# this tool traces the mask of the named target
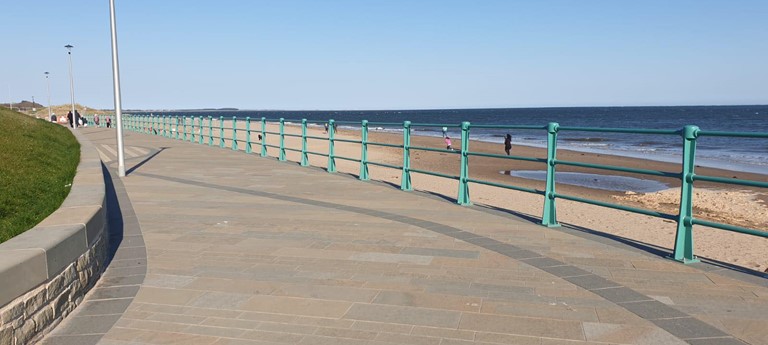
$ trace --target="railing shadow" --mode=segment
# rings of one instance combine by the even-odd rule
[[[170,147],[160,147],[160,149],[144,159],[126,171],[126,175],[129,175],[137,169],[139,168],[159,154],[165,150],[169,148]]]

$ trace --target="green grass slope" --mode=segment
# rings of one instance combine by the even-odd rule
[[[63,126],[41,120],[0,107],[0,242],[3,242],[33,227],[57,209],[68,195],[80,158],[80,145],[69,130]]]

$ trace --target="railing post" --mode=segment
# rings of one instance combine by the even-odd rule
[[[557,135],[559,124],[552,122],[547,125],[547,169],[543,212],[541,224],[548,227],[559,227],[560,225],[557,221],[556,213],[555,182],[555,169],[556,159]]]
[[[401,184],[401,190],[408,191],[412,191],[411,177],[410,172],[410,135],[411,121],[404,121],[403,136],[403,162]]]
[[[335,131],[334,129],[335,121],[331,118],[328,123],[329,124],[328,131],[328,138],[329,146],[328,155],[327,172],[331,173],[336,172],[335,156],[334,149],[334,145]]]
[[[178,140],[180,136],[179,131],[179,117],[175,115],[174,119],[175,133],[174,131],[175,135],[174,139]]]
[[[284,130],[285,122],[284,118],[280,118],[279,121],[279,160],[282,161],[286,161],[285,140]]]
[[[692,230],[693,224],[693,193],[696,141],[700,128],[696,126],[688,125],[683,128],[681,133],[683,140],[682,173],[681,171],[681,193],[679,213],[677,223],[677,230],[673,255],[673,259],[686,264],[701,261],[694,255],[693,236]]]
[[[199,116],[199,127],[198,144],[200,144],[202,145],[204,141],[204,120],[202,116]]]
[[[208,127],[209,131],[208,141],[208,145],[211,146],[213,145],[213,135],[212,116],[208,116]]]
[[[220,141],[220,148],[225,148],[224,129],[224,118],[225,117],[221,116],[219,118],[219,124],[220,131],[219,135]]]
[[[246,123],[246,145],[245,152],[248,154],[252,153],[252,147],[250,137],[250,117],[246,117],[245,121]]]
[[[161,135],[166,138],[167,138],[168,134],[167,129],[166,131],[167,121],[167,117],[166,115],[162,115],[162,133]]]
[[[309,165],[308,161],[307,146],[307,119],[303,118],[305,119],[302,119],[302,135],[301,139],[302,141],[301,152],[301,166],[307,166]]]
[[[465,121],[461,125],[461,136],[460,165],[459,188],[458,192],[457,203],[461,205],[471,205],[468,181],[469,176],[468,173],[468,163],[469,139],[470,123]]]
[[[361,129],[361,150],[360,167],[359,180],[365,181],[369,180],[368,157],[367,158],[368,142],[368,120],[362,120]]]
[[[233,151],[238,151],[237,136],[236,122],[236,118],[234,115],[232,118],[232,143],[231,147]]]
[[[261,121],[261,131],[262,137],[260,141],[261,141],[261,155],[262,157],[266,157],[268,156],[266,144],[266,118],[262,116]]]
[[[189,141],[194,143],[196,140],[196,133],[195,128],[196,122],[196,117],[192,116],[191,119],[191,124]]]
[[[183,141],[187,141],[188,140],[187,125],[187,116],[183,116],[182,120],[183,124]]]

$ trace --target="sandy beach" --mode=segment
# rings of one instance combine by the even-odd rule
[[[566,200],[557,199],[557,216],[560,223],[579,227],[649,245],[669,249],[674,246],[676,225],[674,221]],[[694,217],[766,231],[768,227],[768,191],[757,188],[701,182],[695,182]],[[695,255],[763,272],[768,269],[768,239],[697,225],[694,229]],[[676,215],[680,183],[675,179],[557,165],[557,171],[626,176],[663,182],[669,187],[665,190],[649,193],[604,190],[558,183],[557,193],[643,208]],[[506,210],[512,213],[541,219],[544,197],[534,194],[472,183],[470,187],[471,202],[476,206]],[[469,174],[471,178],[529,188],[544,190],[544,182],[511,176],[502,172],[513,170],[545,170],[542,163],[484,157],[470,157]],[[558,159],[678,173],[680,168],[679,164],[610,155],[558,150]],[[455,176],[459,175],[459,154],[413,150],[411,154],[411,168],[436,172]],[[412,172],[412,183],[414,190],[438,194],[456,200],[459,181]],[[402,149],[369,145],[368,157],[369,161],[402,166]],[[696,167],[696,173],[702,175],[768,181],[768,175],[764,175],[702,167]],[[370,164],[369,169],[370,179],[400,185],[402,171]],[[336,142],[335,155],[360,159],[360,144]],[[369,133],[369,141],[402,145],[402,134],[375,132]],[[503,145],[476,141],[470,141],[470,151],[503,154]],[[513,146],[512,155],[541,158],[546,156],[546,149],[523,146]],[[442,138],[411,136],[411,145],[435,148],[445,148]],[[359,163],[336,158],[337,171],[359,175]],[[308,139],[308,151],[328,154],[328,144],[326,140]],[[359,140],[361,132],[341,129],[335,134],[338,139]],[[326,168],[328,158],[310,154],[309,161],[311,166]],[[301,149],[300,138],[285,136],[286,148]],[[244,150],[245,137],[244,124],[238,123],[239,149]],[[308,127],[308,136],[327,137],[322,128]],[[285,134],[301,134],[301,128],[297,125],[285,125]],[[266,144],[279,146],[279,135],[267,134]],[[261,151],[256,133],[251,134],[254,155]],[[300,162],[299,152],[286,151],[288,161]],[[267,132],[279,132],[278,124],[268,124]],[[277,157],[278,149],[268,148],[269,157]],[[453,148],[460,148],[460,140],[453,139]],[[251,130],[259,130],[261,125],[252,122]],[[225,120],[225,128],[231,128],[231,121]],[[231,133],[227,130],[224,137],[231,138]]]

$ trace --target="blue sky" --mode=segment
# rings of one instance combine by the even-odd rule
[[[768,104],[768,1],[620,1],[406,0],[256,0],[244,1],[116,0],[123,108],[159,109],[213,107],[235,107],[243,109],[393,109],[640,105]],[[23,99],[46,103],[45,71],[51,72],[51,100],[53,104],[69,103],[69,81],[65,44],[72,44],[76,101],[89,107],[113,108],[108,0],[8,1],[1,4],[0,41],[4,53],[0,55],[0,101]]]

